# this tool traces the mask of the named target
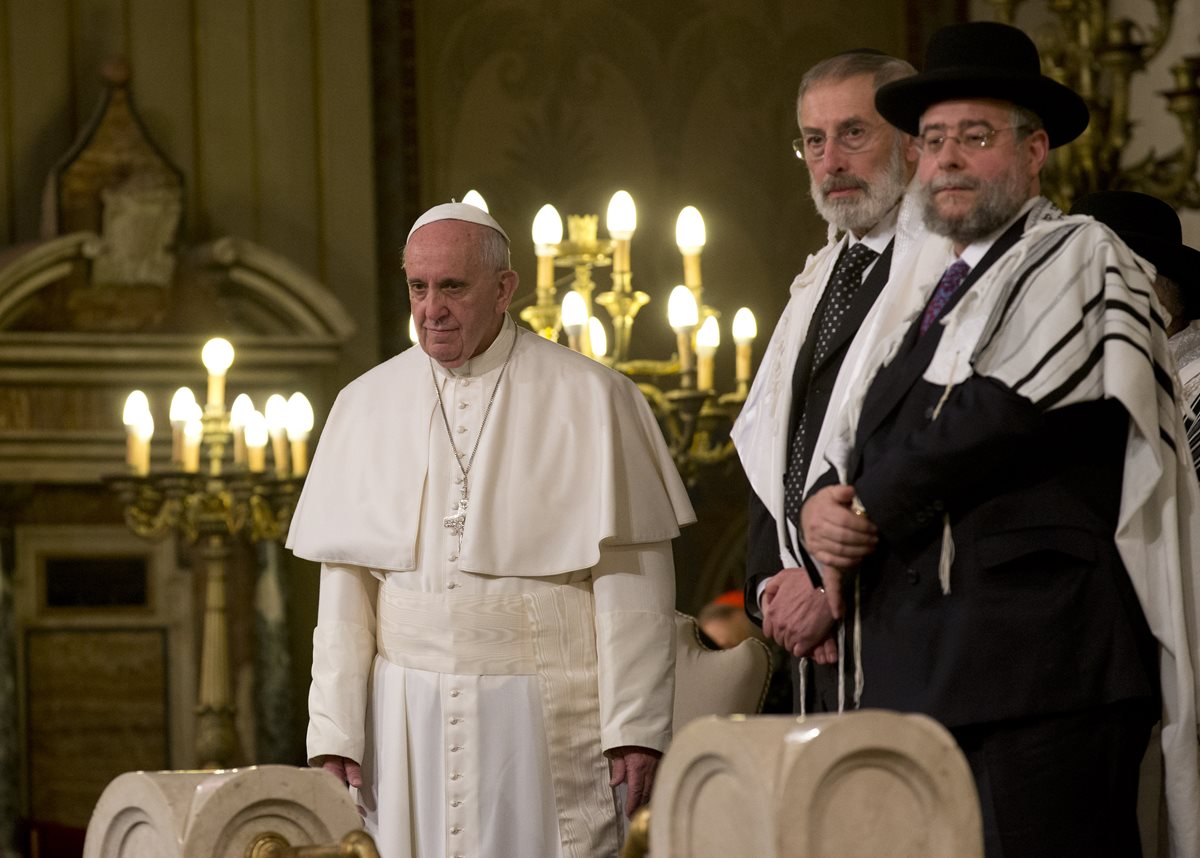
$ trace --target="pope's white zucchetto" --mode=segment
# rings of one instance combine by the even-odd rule
[[[495,219],[478,207],[464,203],[452,202],[437,205],[429,209],[418,218],[412,226],[408,235],[408,241],[411,241],[413,234],[420,228],[436,221],[455,220],[478,224],[493,229],[502,235],[507,243],[509,239],[507,234]]]

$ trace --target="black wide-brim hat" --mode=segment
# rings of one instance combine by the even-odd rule
[[[1134,191],[1101,191],[1086,195],[1071,205],[1070,214],[1088,215],[1110,227],[1132,250],[1153,264],[1159,273],[1167,277],[1180,287],[1185,313],[1189,320],[1200,318],[1200,251],[1183,244],[1181,222],[1175,210],[1167,203],[1155,197]]]
[[[946,100],[988,98],[1012,102],[1033,112],[1041,119],[1052,148],[1066,144],[1080,135],[1090,122],[1087,105],[1077,93],[1041,73],[1038,51],[1032,40],[1018,28],[995,22],[971,22],[941,28],[933,34],[927,48],[924,69],[921,73],[886,84],[877,91],[875,101],[878,113],[906,134],[918,135],[921,116],[928,107]]]

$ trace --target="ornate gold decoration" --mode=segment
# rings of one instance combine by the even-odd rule
[[[225,373],[233,359],[233,347],[224,340],[210,340],[204,351],[218,341],[228,349],[227,360],[210,365],[208,404],[201,415],[183,419],[198,421],[198,434],[185,441],[184,420],[178,421],[171,470],[150,472],[148,434],[143,438],[134,424],[149,420],[149,433],[154,430],[145,395],[135,390],[125,405],[130,434],[128,454],[129,474],[105,479],[124,506],[125,521],[134,534],[157,541],[175,533],[197,548],[205,573],[205,604],[196,713],[195,759],[202,768],[225,768],[237,762],[238,748],[231,683],[226,602],[226,569],[232,541],[244,537],[253,542],[281,540],[286,534],[302,485],[307,461],[305,444],[312,422],[311,408],[302,395],[293,396],[300,411],[307,409],[307,420],[297,420],[290,455],[287,440],[276,433],[274,473],[266,473],[262,443],[245,441],[224,404]],[[255,412],[249,414],[250,423],[258,422],[266,440],[265,418]],[[232,468],[225,460],[232,450]]]
[[[358,830],[347,833],[338,844],[327,845],[291,846],[286,838],[276,832],[265,832],[258,835],[247,846],[244,858],[379,858],[379,854],[372,838],[365,831]]]
[[[649,831],[651,811],[648,804],[636,811],[631,821],[624,845],[619,858],[645,858],[649,850]]]
[[[1096,190],[1127,189],[1140,191],[1163,199],[1176,208],[1200,208],[1200,180],[1197,176],[1197,161],[1200,150],[1200,55],[1184,56],[1172,69],[1172,87],[1159,93],[1165,99],[1167,111],[1176,116],[1183,138],[1181,147],[1161,157],[1152,149],[1141,161],[1124,166],[1120,163],[1134,126],[1130,119],[1131,83],[1161,51],[1170,34],[1174,18],[1176,0],[1154,0],[1155,19],[1147,37],[1141,39],[1138,25],[1131,18],[1110,18],[1107,0],[1047,0],[1047,7],[1057,18],[1056,28],[1037,39],[1045,73],[1079,93],[1088,104],[1092,118],[1087,130],[1075,141],[1054,151],[1043,175],[1043,191],[1065,210],[1077,197]],[[990,0],[1002,22],[1011,24],[1024,0]]]
[[[637,220],[632,201],[625,192],[618,192],[609,207],[608,224],[611,239],[598,238],[598,215],[568,215],[566,240],[561,240],[561,221],[551,205],[543,208],[534,224],[534,240],[539,263],[537,303],[523,310],[520,317],[545,337],[557,340],[560,330],[567,329],[571,346],[637,381],[662,429],[674,461],[688,485],[694,485],[708,468],[727,462],[735,452],[728,435],[747,395],[750,378],[750,339],[738,339],[737,386],[733,392],[721,394],[712,387],[713,346],[705,346],[699,369],[692,357],[697,353],[696,334],[701,322],[719,319],[719,312],[703,304],[700,269],[700,250],[705,241],[703,222],[695,208],[684,209],[676,230],[683,258],[684,283],[696,306],[693,320],[677,324],[673,321],[679,344],[678,353],[667,360],[629,359],[633,326],[640,310],[652,301],[649,295],[632,287],[630,244]],[[572,324],[562,318],[552,268],[571,268],[570,291],[582,299],[586,324]],[[599,353],[587,335],[593,323],[593,303],[606,309],[613,331],[611,357]],[[594,269],[611,268],[611,289],[595,295]],[[546,210],[558,227],[547,229]]]

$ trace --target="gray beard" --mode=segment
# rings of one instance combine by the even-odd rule
[[[1001,182],[983,183],[978,178],[955,175],[934,177],[929,183],[921,186],[920,191],[924,223],[931,232],[948,237],[958,246],[966,246],[992,233],[1014,217],[1029,197],[1029,187],[1023,176],[1013,169]],[[934,192],[950,187],[978,190],[975,207],[965,214],[952,216],[943,215],[937,208],[933,196]]]
[[[841,230],[854,232],[857,236],[864,234],[877,224],[897,202],[902,195],[907,185],[903,148],[898,144],[893,147],[892,155],[884,171],[869,180],[844,174],[828,177],[820,187],[810,176],[810,193],[816,208],[824,220]],[[831,200],[825,198],[825,193],[846,188],[859,188],[865,192],[860,198]]]

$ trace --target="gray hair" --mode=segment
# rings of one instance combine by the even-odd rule
[[[838,82],[862,75],[871,74],[876,89],[888,83],[917,74],[916,69],[907,61],[872,51],[852,51],[835,55],[819,62],[808,70],[801,79],[797,99],[797,106],[810,87],[819,83]]]
[[[502,234],[491,228],[483,227],[478,244],[476,248],[483,264],[486,269],[498,272],[506,271],[511,269],[511,254],[508,242]],[[406,267],[406,256],[407,244],[401,247],[401,266]]]
[[[1014,129],[1014,138],[1019,142],[1043,127],[1042,119],[1035,113],[1027,108],[1013,104],[1010,111],[1010,123]]]

